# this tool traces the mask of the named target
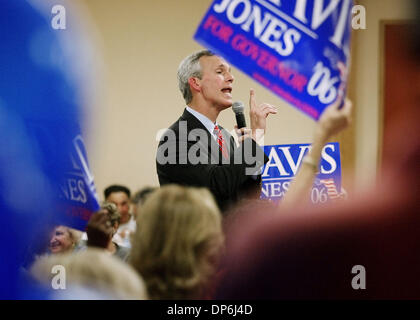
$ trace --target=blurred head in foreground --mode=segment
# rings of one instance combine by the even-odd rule
[[[231,225],[227,247],[226,260],[227,269],[214,298],[221,299],[420,299],[420,208],[418,198],[420,187],[420,132],[417,126],[420,120],[419,95],[420,75],[420,41],[418,36],[411,38],[408,48],[413,44],[417,51],[406,55],[418,76],[418,82],[410,84],[407,96],[397,97],[406,104],[403,109],[396,105],[388,137],[384,142],[383,162],[377,185],[354,200],[322,208],[318,207],[280,212],[273,210],[255,212],[246,208],[242,209],[241,223]],[[417,21],[416,34],[420,30]]]
[[[136,271],[128,265],[104,251],[99,249],[88,248],[87,250],[82,251],[72,254],[45,256],[36,261],[30,271],[31,275],[40,283],[48,288],[57,286],[64,290],[53,290],[52,299],[147,299],[146,289],[143,281]],[[58,280],[64,273],[65,276]]]
[[[187,299],[200,297],[215,269],[223,242],[220,212],[212,196],[208,190],[169,185],[156,191],[147,199],[137,220],[137,230],[132,239],[131,264],[144,278],[151,299]]]

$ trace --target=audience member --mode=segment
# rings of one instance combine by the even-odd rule
[[[382,184],[358,200],[320,208],[289,209],[279,213],[277,210],[263,211],[257,208],[252,211],[244,210],[238,223],[228,229],[229,238],[225,264],[226,268],[215,298],[220,299],[420,299],[420,257],[418,253],[420,249],[420,236],[418,231],[420,226],[418,200],[419,180],[418,163],[420,159],[420,145],[417,143],[411,157],[406,158],[398,170],[387,172],[388,178],[382,180]]]
[[[86,246],[91,247],[103,248],[123,261],[127,261],[129,254],[129,248],[123,247],[114,242],[113,237],[119,225],[120,216],[116,206],[114,203],[109,203],[105,202],[101,207],[100,211],[91,216],[86,229],[87,237],[87,243],[83,243],[79,246],[78,250],[84,250]]]
[[[38,259],[30,269],[30,273],[35,280],[51,290],[53,284],[63,287],[67,290],[53,290],[51,298],[58,299],[147,299],[147,292],[143,281],[133,268],[108,254],[102,250],[91,248],[70,255],[68,254],[50,256],[46,256]],[[60,283],[58,279],[54,281],[54,277],[58,277],[64,272],[65,274],[65,283]],[[57,266],[63,267],[63,270],[59,270]]]
[[[159,188],[153,187],[145,187],[136,192],[132,198],[131,201],[133,208],[132,213],[133,211],[134,219],[137,219],[138,213],[141,209],[140,209],[143,204],[153,191],[157,190]]]
[[[64,226],[57,226],[54,230],[51,238],[49,244],[49,249],[50,253],[54,254],[59,253],[65,253],[73,251],[78,244],[80,240],[81,236],[81,232],[77,230]]]
[[[113,241],[120,246],[125,247],[131,247],[130,240],[130,234],[135,231],[136,225],[135,220],[130,211],[130,200],[131,192],[127,187],[119,185],[111,185],[104,190],[104,195],[105,201],[110,202],[115,204],[121,216],[118,230],[117,231],[114,236]]]
[[[420,117],[419,104],[419,79],[406,88],[407,94],[400,99],[406,102],[404,108],[395,107],[392,121],[384,145],[383,163],[376,186],[360,195],[351,201],[332,204],[328,207],[296,208],[285,206],[280,214],[276,209],[250,211],[243,207],[240,223],[230,224],[225,265],[226,271],[214,297],[218,299],[420,299],[420,223],[418,193],[420,186],[420,133],[418,126]],[[417,50],[417,61],[413,60],[412,69],[420,75],[420,50]],[[417,46],[420,42],[412,37]]]
[[[142,276],[145,281],[150,299],[187,299],[204,297],[205,289],[214,273],[223,243],[223,236],[221,224],[221,215],[217,205],[211,194],[208,190],[169,185],[163,187],[152,194],[142,208],[142,212],[137,221],[137,229],[132,239],[133,243],[130,261],[132,265]]]

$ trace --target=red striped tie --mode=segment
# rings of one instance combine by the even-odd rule
[[[227,148],[223,137],[222,132],[218,126],[217,125],[214,127],[214,131],[217,136],[218,144],[219,144],[219,148],[221,151],[224,158],[227,159],[229,158]]]

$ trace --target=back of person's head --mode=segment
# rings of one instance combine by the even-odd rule
[[[130,189],[124,186],[120,185],[109,185],[104,191],[104,195],[105,201],[109,196],[110,194],[118,192],[122,192],[126,194],[129,199],[131,197],[131,193]]]
[[[229,236],[224,264],[224,272],[213,299],[231,299],[372,299],[418,299],[420,295],[419,273],[420,269],[420,235],[418,231],[420,226],[419,209],[417,198],[409,197],[399,198],[404,191],[398,193],[386,186],[386,190],[377,190],[356,201],[342,202],[320,207],[304,208],[290,208],[281,212],[273,209],[269,211],[245,210],[227,230]]]
[[[90,248],[73,254],[68,254],[48,256],[43,256],[34,263],[30,270],[30,272],[34,279],[49,289],[53,282],[53,278],[58,275],[59,271],[54,269],[58,266],[65,269],[60,272],[65,272],[65,290],[61,290],[64,294],[53,295],[53,298],[76,299],[95,299],[99,298],[112,299],[147,299],[147,292],[143,281],[136,271],[132,269],[129,265],[110,255],[102,250]],[[78,295],[82,292],[82,296]]]
[[[381,169],[379,173],[380,184],[345,202],[306,208],[290,208],[286,211],[247,208],[240,212],[228,230],[229,238],[227,248],[224,274],[214,298],[221,299],[420,299],[420,232],[420,222],[418,192],[420,185],[420,133],[418,129],[419,115],[419,83],[411,82],[410,94],[400,98],[409,103],[402,108],[395,104],[392,121],[388,124],[389,138],[383,142],[382,148],[386,147],[387,152],[383,152]],[[399,47],[400,52],[406,53],[407,49],[413,48],[414,55],[406,54],[407,58],[412,60],[410,65],[420,76],[420,37],[413,36],[409,43],[404,43],[406,34],[400,34],[403,46]],[[409,32],[418,33],[420,29],[410,26]],[[420,26],[420,16],[415,25]],[[416,1],[417,8],[420,9],[420,3]]]
[[[114,226],[119,225],[120,223],[121,216],[116,205],[113,203],[104,201],[101,205],[101,210],[105,210],[108,213],[111,225]]]
[[[135,193],[132,198],[131,201],[134,205],[142,205],[150,195],[152,193],[158,188],[154,187],[144,187]]]
[[[213,273],[223,241],[220,212],[212,196],[208,190],[169,185],[154,192],[144,204],[142,213],[137,220],[137,230],[132,239],[131,264],[143,276],[151,299],[185,299],[197,297],[206,284]]]

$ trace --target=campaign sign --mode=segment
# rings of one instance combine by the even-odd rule
[[[61,210],[63,210],[62,223],[68,226],[84,231],[90,216],[100,208],[93,177],[90,171],[85,148],[82,137],[79,133],[73,140],[71,153],[69,156],[70,161],[63,180],[60,184],[60,196]]]
[[[310,144],[290,144],[288,145],[278,145],[264,146],[264,151],[269,158],[269,160],[265,165],[262,172],[262,187],[261,198],[266,199],[270,199],[276,202],[280,200],[288,190],[293,179],[302,163],[305,155],[309,150],[311,146]],[[333,142],[325,145],[322,151],[322,156],[315,181],[311,193],[311,199],[312,203],[324,203],[330,200],[341,198],[343,196],[341,192],[341,168],[339,143]]]
[[[318,119],[323,110],[345,92],[350,46],[352,0],[234,0],[214,0],[194,35],[195,40],[219,55],[280,97],[314,119]]]
[[[63,224],[83,229],[88,221],[67,213],[71,209],[93,213],[98,207],[87,168],[86,154],[79,138],[81,116],[87,101],[85,97],[88,71],[83,67],[91,61],[84,54],[88,41],[68,23],[68,30],[55,30],[52,26],[51,6],[45,1],[12,0],[0,2],[0,42],[2,46],[0,53],[0,204],[2,230],[0,234],[0,276],[1,280],[0,299],[40,299],[49,297],[46,290],[27,278],[22,270],[30,268],[36,255],[43,254],[54,226]],[[76,16],[76,11],[72,9],[72,16]],[[59,1],[64,6],[66,2]]]

